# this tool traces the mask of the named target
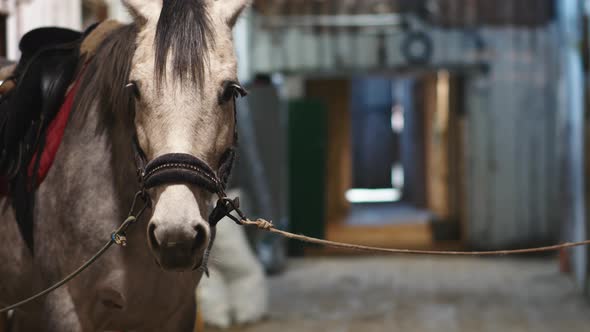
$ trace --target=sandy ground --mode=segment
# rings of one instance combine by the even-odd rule
[[[263,323],[229,330],[233,332],[280,332],[311,331],[334,332],[371,332],[394,331],[414,332],[443,331],[485,332],[524,331],[545,332],[590,331],[590,306],[568,277],[559,273],[557,261],[550,259],[519,259],[409,258],[330,258],[298,260],[292,261],[287,273],[270,279],[271,300],[269,317]],[[219,331],[209,328],[207,332]]]

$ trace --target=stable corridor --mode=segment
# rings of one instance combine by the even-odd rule
[[[375,258],[324,258],[297,260],[292,262],[287,273],[270,281],[271,298],[269,319],[261,324],[229,330],[233,332],[293,332],[297,331],[348,332],[391,332],[395,331],[412,332],[495,332],[499,331],[516,332],[573,332],[590,331],[589,305],[569,277],[559,273],[557,260],[548,258],[510,258],[474,259],[468,258],[379,257]]]

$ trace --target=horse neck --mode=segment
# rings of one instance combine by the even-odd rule
[[[88,169],[91,173],[101,178],[100,182],[109,187],[108,191],[120,202],[118,208],[126,213],[131,200],[138,187],[134,163],[132,143],[133,131],[125,125],[126,121],[119,119],[110,119],[110,115],[101,112],[109,112],[95,107],[81,117],[73,114],[65,134],[62,148],[68,153],[74,153],[80,157],[72,161],[68,168],[73,169]],[[75,172],[66,172],[65,176],[70,178],[85,190],[96,190],[97,181],[90,176],[80,177]]]
[[[117,191],[127,197],[132,197],[139,189],[139,185],[136,165],[134,156],[133,143],[135,133],[135,129],[131,126],[127,125],[129,121],[122,119],[117,119],[112,128],[107,132],[110,142],[111,166],[114,172],[114,178],[116,185]]]

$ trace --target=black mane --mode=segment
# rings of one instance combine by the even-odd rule
[[[129,78],[132,66],[132,62],[136,49],[137,27],[134,23],[120,27],[111,33],[102,43],[86,67],[80,79],[79,89],[76,95],[73,108],[73,116],[84,118],[95,106],[105,111],[101,113],[104,117],[98,132],[111,125],[114,120],[114,114],[130,115],[134,113],[135,106],[132,92],[124,87],[129,83]]]
[[[168,59],[171,52],[173,57],[172,62],[172,74],[182,82],[189,80],[198,86],[202,86],[207,59],[207,51],[212,41],[212,31],[210,18],[206,12],[204,0],[164,0],[163,7],[157,26],[155,41],[156,56],[155,63],[155,78],[158,85],[166,76]]]

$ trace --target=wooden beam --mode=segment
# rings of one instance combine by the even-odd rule
[[[426,101],[424,105],[425,119],[426,165],[426,185],[427,205],[429,210],[433,212],[438,219],[444,220],[449,218],[451,213],[450,209],[449,194],[449,153],[448,149],[449,107],[449,98],[450,80],[447,72],[439,72],[439,74],[429,76],[425,78],[422,85],[423,93],[423,97]]]
[[[326,215],[327,223],[339,222],[343,215],[347,214],[350,208],[350,204],[345,198],[345,192],[352,187],[352,163],[351,118],[349,105],[350,87],[350,81],[341,79],[309,80],[308,80],[306,95],[311,98],[321,100],[328,108],[328,138],[326,184]]]
[[[454,76],[449,78],[449,92],[448,101],[449,105],[448,128],[448,137],[447,142],[449,171],[448,175],[449,197],[449,215],[457,222],[462,218],[466,204],[464,200],[464,184],[465,171],[463,167],[465,160],[464,137],[463,137],[465,121],[462,115],[463,111],[461,110],[463,101],[462,91],[462,83],[459,77]]]
[[[289,11],[290,15],[300,15],[305,13],[308,6],[316,7],[330,8],[330,11],[319,11],[314,14],[331,15],[344,12],[350,12],[350,8],[354,10],[353,14],[376,14],[406,12],[415,12],[420,6],[420,1],[412,0],[325,0],[321,1],[313,0],[255,0],[254,5],[257,11],[264,15],[283,15],[287,13],[283,10],[277,11],[276,9],[286,2],[293,5]]]
[[[393,13],[412,14],[417,14],[430,23],[435,25],[452,28],[457,27],[471,27],[475,25],[518,26],[532,27],[545,25],[555,19],[555,0],[549,0],[465,0],[437,1],[437,7],[429,8],[426,1],[408,0],[327,0],[322,1],[306,0],[255,0],[255,8],[263,15],[302,15],[310,3],[314,3],[315,8],[319,3],[332,8],[329,12],[322,11],[313,14],[333,15],[354,9],[353,14],[389,14]],[[290,6],[284,6],[287,2]]]

